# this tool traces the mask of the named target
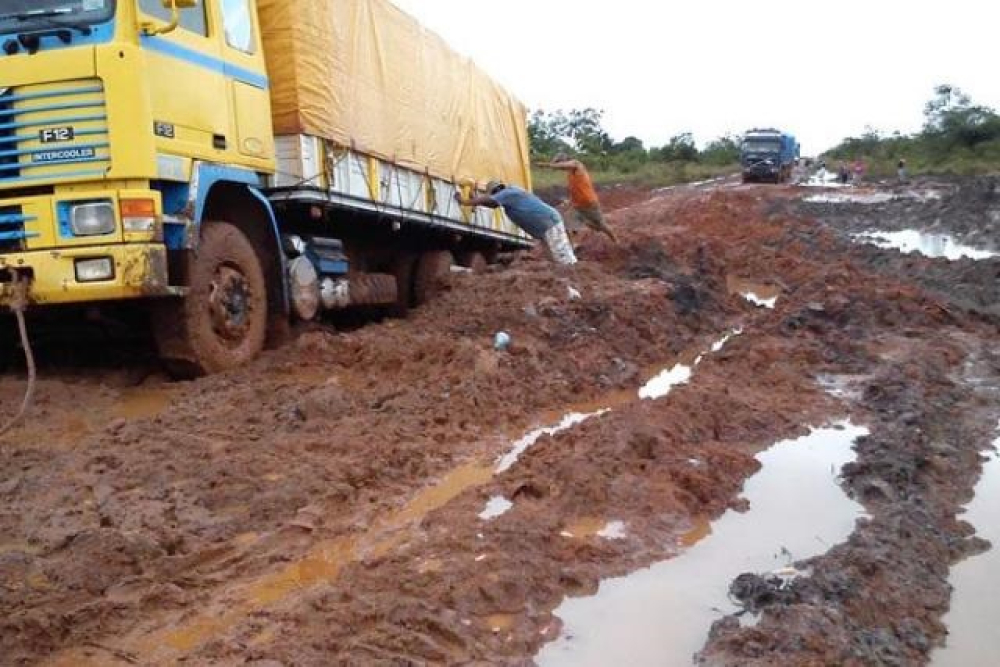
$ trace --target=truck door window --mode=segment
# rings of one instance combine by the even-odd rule
[[[180,27],[193,33],[203,36],[207,36],[207,25],[204,2],[200,2],[195,8],[180,9]],[[163,6],[162,0],[140,0],[139,5],[143,13],[166,22],[171,21],[171,10]]]
[[[249,0],[222,0],[226,41],[229,46],[245,53],[254,53],[254,39]]]

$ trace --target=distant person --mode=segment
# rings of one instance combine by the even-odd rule
[[[613,242],[618,243],[617,238],[606,222],[599,199],[586,166],[578,160],[572,159],[563,152],[555,156],[551,162],[536,163],[540,167],[559,170],[566,172],[571,205],[579,222],[594,230],[606,234]]]
[[[853,165],[853,178],[855,183],[860,183],[863,179],[866,172],[866,165],[863,159],[856,159]]]
[[[510,186],[498,181],[492,181],[487,184],[486,195],[479,195],[466,200],[459,191],[455,194],[455,198],[461,205],[475,207],[503,208],[508,218],[535,240],[544,240],[554,262],[565,265],[573,265],[578,262],[567,234],[564,222],[558,211],[547,204],[535,195],[515,186]]]
[[[841,184],[846,185],[850,182],[850,176],[851,172],[848,168],[846,163],[841,163],[839,167],[838,174],[838,179]]]
[[[906,159],[900,159],[897,165],[897,173],[898,179],[900,183],[906,183],[908,175],[907,168]]]

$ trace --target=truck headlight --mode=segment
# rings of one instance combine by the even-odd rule
[[[110,280],[114,278],[114,265],[113,260],[109,257],[101,257],[103,258],[81,259],[75,260],[75,273],[77,282],[82,283],[105,281]]]
[[[106,202],[93,202],[71,205],[69,212],[70,226],[74,236],[86,236],[105,235],[114,232],[116,224],[113,204],[109,201]]]

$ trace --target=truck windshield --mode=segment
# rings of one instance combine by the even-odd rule
[[[780,153],[781,147],[780,142],[765,140],[747,140],[744,144],[744,152],[751,153]]]
[[[0,33],[8,33],[58,28],[64,26],[72,26],[89,25],[106,22],[114,15],[115,0],[0,0]]]

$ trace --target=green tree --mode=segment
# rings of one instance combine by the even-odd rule
[[[668,143],[655,152],[658,160],[665,162],[677,161],[680,162],[692,162],[697,161],[699,154],[695,141],[691,133],[683,133],[673,136]]]
[[[624,139],[620,142],[614,143],[610,151],[612,154],[635,153],[641,152],[645,154],[646,150],[643,141],[637,137],[629,136]]]
[[[551,157],[557,153],[569,151],[571,147],[566,138],[568,122],[564,114],[560,111],[549,113],[542,110],[535,110],[529,118],[528,127],[528,134],[532,152],[537,155]]]
[[[580,110],[571,110],[567,116],[567,130],[577,152],[587,155],[597,156],[607,152],[612,148],[613,144],[609,135],[604,129],[602,124],[604,111],[591,108],[587,108]]]
[[[714,165],[726,165],[739,161],[741,149],[741,138],[728,134],[709,142],[701,152],[700,157],[700,161]]]
[[[550,112],[535,110],[529,118],[528,132],[534,154],[550,157],[559,152],[573,152],[590,156],[600,156],[610,151],[614,145],[610,137],[603,127],[603,111],[592,108],[573,109],[568,112],[561,110]]]
[[[969,148],[1000,137],[1000,117],[990,108],[973,103],[970,97],[958,88],[947,83],[935,87],[935,95],[924,107],[925,118],[924,135],[947,146],[961,146]]]

